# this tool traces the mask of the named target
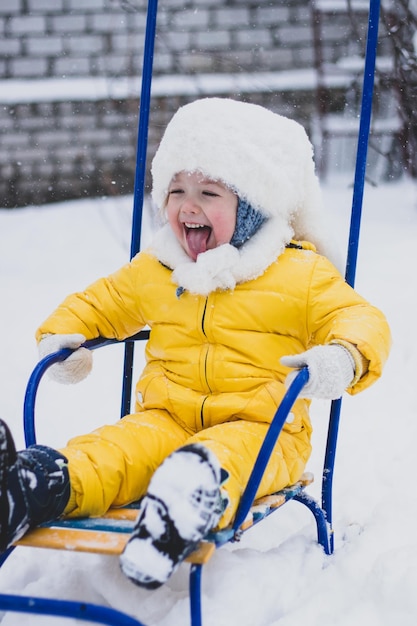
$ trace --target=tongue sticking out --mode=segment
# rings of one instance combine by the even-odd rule
[[[202,227],[194,228],[186,228],[186,233],[187,243],[190,251],[194,258],[196,258],[198,254],[205,252],[207,249],[207,243],[210,235],[211,229],[207,226]]]

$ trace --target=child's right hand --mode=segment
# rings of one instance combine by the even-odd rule
[[[355,376],[355,362],[349,351],[339,343],[324,345],[318,345],[300,354],[281,357],[280,361],[282,365],[299,369],[307,366],[309,373],[309,378],[298,397],[303,398],[337,399],[341,397],[346,388],[350,386]],[[299,371],[289,372],[285,382],[286,387],[290,386]]]
[[[67,384],[72,384],[77,383],[84,379],[91,371],[92,367],[92,352],[86,348],[80,347],[86,340],[85,336],[81,334],[52,334],[43,336],[38,346],[39,355],[40,359],[64,348],[70,348],[76,350],[66,360],[56,363],[49,367],[47,372],[50,378],[60,383]]]

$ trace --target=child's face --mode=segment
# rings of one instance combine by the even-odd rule
[[[219,181],[210,180],[200,173],[180,172],[174,176],[169,187],[166,207],[169,224],[186,253],[195,261],[198,254],[230,242],[235,229],[238,200],[237,195]]]

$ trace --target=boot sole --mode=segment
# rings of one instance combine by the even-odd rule
[[[6,423],[0,419],[0,553],[4,552],[8,547],[7,537],[8,533],[9,509],[8,495],[7,491],[8,477],[8,473],[9,469],[16,460],[16,451],[12,435]]]

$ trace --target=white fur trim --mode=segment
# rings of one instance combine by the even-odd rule
[[[292,237],[292,228],[279,217],[269,218],[267,223],[249,240],[239,250],[228,243],[200,254],[195,262],[186,254],[167,223],[156,235],[149,250],[153,254],[165,265],[173,270],[172,279],[174,283],[195,294],[206,295],[218,289],[226,290],[233,289],[237,284],[259,277],[276,260]],[[281,238],[275,237],[274,232],[280,232]]]
[[[278,252],[293,237],[300,240],[305,239],[313,243],[321,254],[338,264],[337,257],[327,230],[323,213],[322,198],[318,180],[315,174],[312,146],[303,127],[295,121],[274,113],[260,106],[222,98],[204,98],[181,107],[169,122],[152,164],[153,187],[152,196],[159,209],[163,209],[169,185],[174,175],[181,171],[200,171],[210,178],[222,181],[237,192],[239,196],[270,219],[260,229],[272,229],[271,237],[276,238]],[[258,253],[263,257],[264,251],[259,248]],[[283,226],[287,225],[284,235]]]

